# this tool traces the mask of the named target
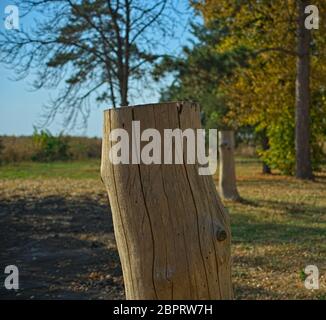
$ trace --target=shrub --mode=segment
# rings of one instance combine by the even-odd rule
[[[69,153],[69,147],[68,142],[66,137],[61,134],[56,137],[51,134],[48,130],[41,130],[39,133],[35,128],[33,136],[33,141],[36,148],[36,151],[32,158],[33,161],[45,161],[68,160],[72,157]]]
[[[295,171],[295,166],[296,162],[295,155],[295,131],[294,114],[284,112],[282,116],[275,121],[270,123],[267,129],[267,133],[269,140],[270,148],[266,151],[257,149],[259,155],[272,169],[279,169],[281,173],[288,175],[293,175]],[[314,171],[319,171],[321,163],[325,156],[322,149],[322,141],[324,141],[324,136],[320,133],[320,129],[317,125],[317,118],[311,127],[310,147],[311,149],[311,157],[312,167]]]
[[[100,159],[101,155],[101,139],[96,138],[76,137],[69,137],[69,151],[72,156],[73,160],[94,159]]]

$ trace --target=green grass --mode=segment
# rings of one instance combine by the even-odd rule
[[[43,179],[54,178],[63,177],[61,178],[82,179],[100,179],[100,173],[99,169],[100,165],[100,160],[88,160],[86,161],[58,162],[48,163],[26,162],[2,165],[0,165],[0,179],[32,179],[39,178]]]
[[[100,179],[100,160],[85,160],[83,161],[61,161],[44,163],[36,162],[20,162],[0,165],[0,179],[22,179],[39,178],[44,179],[61,177],[75,179]],[[260,162],[254,158],[247,158],[239,157],[237,160],[240,170],[247,169],[251,167],[256,167]]]

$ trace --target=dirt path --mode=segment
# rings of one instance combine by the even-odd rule
[[[72,180],[53,179],[41,181],[25,180],[0,181],[0,284],[4,283],[4,269],[6,265],[14,264],[19,268],[20,276],[20,289],[16,291],[8,291],[1,284],[0,291],[0,299],[119,299],[124,298],[123,285],[119,259],[116,248],[106,194],[101,184],[93,180]]]

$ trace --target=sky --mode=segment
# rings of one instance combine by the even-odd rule
[[[42,89],[36,91],[32,89],[30,84],[33,79],[31,76],[19,81],[12,81],[15,75],[11,69],[1,64],[0,65],[0,135],[31,135],[33,132],[33,126],[40,123],[42,112],[42,105],[48,101],[50,96],[55,98],[56,94],[56,89],[48,90]],[[74,135],[82,135],[92,137],[96,136],[99,137],[102,133],[102,120],[103,110],[108,108],[108,106],[98,107],[100,106],[94,106],[89,119],[87,129],[75,129],[66,133]],[[185,30],[184,25],[180,24],[179,30],[177,30],[178,37],[170,42],[169,45],[176,53],[181,47],[181,43],[184,43],[191,35]],[[154,103],[158,101],[159,97],[159,89],[158,87],[144,95],[150,97],[150,101],[144,101],[144,98],[132,101],[134,104],[147,103]],[[0,30],[4,31],[5,7],[8,5],[14,4],[14,0],[0,0]],[[58,116],[52,124],[46,128],[53,134],[57,134],[64,130],[62,123],[63,119]],[[24,28],[28,24],[32,23],[32,18],[20,19],[20,23]],[[187,0],[180,0],[180,9],[184,10]],[[10,30],[5,31],[10,33]]]

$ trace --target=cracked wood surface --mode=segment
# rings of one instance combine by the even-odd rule
[[[108,192],[111,205],[115,235],[122,266],[127,299],[231,299],[233,295],[230,272],[230,242],[231,238],[228,214],[219,199],[212,177],[198,175],[198,164],[157,165],[133,164],[127,165],[123,164],[113,165],[109,160],[109,152],[113,142],[109,141],[109,133],[116,128],[123,128],[128,131],[131,143],[132,121],[139,120],[141,132],[148,128],[156,128],[164,138],[163,129],[190,128],[195,129],[200,128],[199,105],[183,102],[181,103],[166,103],[105,110],[102,154],[101,175]],[[226,239],[219,242],[216,234],[225,229]],[[139,147],[141,148],[149,142],[141,142]],[[133,148],[130,143],[130,156]],[[162,156],[164,142],[162,137]]]

